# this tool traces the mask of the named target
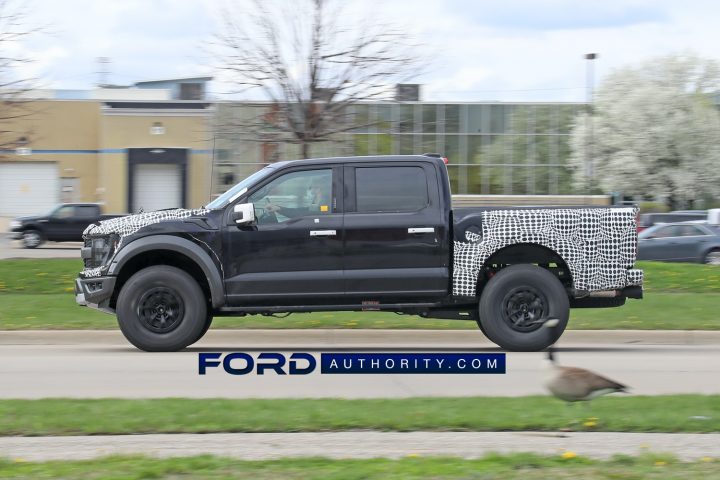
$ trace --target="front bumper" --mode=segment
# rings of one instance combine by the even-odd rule
[[[116,277],[108,276],[103,277],[83,278],[77,278],[75,282],[75,291],[76,303],[82,306],[86,306],[100,310],[107,313],[114,313],[114,310],[110,308],[110,300],[114,291]]]
[[[21,240],[23,235],[23,232],[19,230],[12,230],[8,231],[9,238],[13,240]]]

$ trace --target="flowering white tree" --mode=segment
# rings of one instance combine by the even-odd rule
[[[696,200],[705,196],[720,197],[720,115],[713,96],[720,92],[720,66],[716,61],[703,59],[693,55],[677,55],[653,59],[639,66],[618,69],[607,77],[597,91],[593,107],[593,117],[589,123],[586,114],[579,115],[576,119],[571,138],[571,162],[575,167],[574,181],[579,189],[587,191],[591,187],[598,187],[605,191],[620,191],[628,195],[664,195],[671,209],[683,205],[689,206]],[[587,175],[592,170],[592,185]]]

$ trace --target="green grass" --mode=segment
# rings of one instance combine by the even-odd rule
[[[250,478],[259,480],[314,479],[362,480],[385,479],[403,480],[420,479],[473,479],[496,480],[564,478],[603,479],[664,479],[676,478],[686,480],[716,478],[719,467],[714,459],[692,462],[681,462],[671,455],[649,454],[638,456],[617,456],[610,460],[603,461],[577,457],[566,459],[559,454],[555,456],[542,456],[530,453],[503,454],[491,454],[479,459],[463,459],[452,457],[420,457],[412,456],[400,459],[351,459],[335,460],[320,458],[298,458],[263,461],[247,461],[206,455],[165,459],[136,456],[115,456],[83,461],[26,462],[14,460],[0,461],[0,478],[29,479],[57,478],[98,479],[192,478],[207,479]]]
[[[720,330],[720,268],[706,265],[639,262],[637,266],[646,272],[646,298],[639,301],[629,299],[624,307],[609,309],[572,309],[569,329],[667,329]],[[33,260],[28,259],[0,260],[0,329],[116,329],[115,319],[111,316],[74,305],[73,280],[83,264],[78,260],[70,259]],[[310,314],[295,314],[285,319],[258,316],[217,318],[212,328],[317,328],[476,329],[475,322],[422,319],[414,316],[399,316],[392,313],[364,312],[321,312]]]
[[[581,430],[629,432],[720,432],[720,395],[666,395],[617,397],[597,399],[590,404],[567,407],[558,400],[543,396],[513,397],[470,397],[344,400],[340,399],[150,399],[136,400],[114,399],[70,399],[0,400],[0,436],[82,435],[156,433],[342,431],[364,429],[387,431],[554,431],[572,425]],[[595,425],[584,425],[589,418],[595,418]]]

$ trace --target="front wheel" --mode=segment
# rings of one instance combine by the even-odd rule
[[[552,273],[538,266],[522,264],[509,266],[501,270],[490,279],[481,296],[479,307],[479,324],[488,338],[503,348],[512,351],[539,351],[551,345],[561,336],[569,320],[569,302],[567,294],[562,284]],[[558,319],[559,323],[553,328],[542,327],[549,318]]]
[[[42,244],[44,240],[43,235],[37,230],[31,229],[23,232],[22,237],[22,243],[25,248],[32,249],[36,248]]]
[[[205,297],[198,283],[187,273],[177,268],[163,265],[149,267],[137,272],[124,284],[117,299],[117,317],[120,328],[125,337],[136,347],[145,351],[178,351],[197,341],[205,333],[205,329],[209,324]]]

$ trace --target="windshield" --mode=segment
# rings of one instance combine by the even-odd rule
[[[230,202],[234,200],[245,192],[250,187],[270,174],[275,169],[271,166],[267,166],[249,176],[225,192],[207,205],[206,208],[211,209],[217,209],[222,208]]]

